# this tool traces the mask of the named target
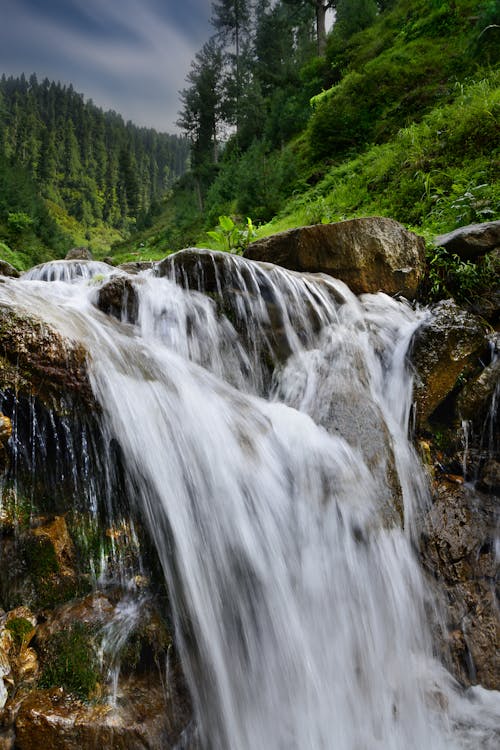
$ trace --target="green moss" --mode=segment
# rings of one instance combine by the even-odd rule
[[[60,687],[82,699],[89,699],[96,688],[100,677],[96,652],[93,640],[93,632],[91,628],[81,623],[76,622],[67,629],[56,633],[44,644],[43,663],[43,669],[39,684],[43,688]]]
[[[19,650],[21,647],[32,633],[34,629],[32,624],[29,620],[19,617],[11,620],[6,624],[6,628],[11,634],[14,641],[15,647]]]
[[[30,535],[24,541],[24,555],[28,568],[29,574],[36,580],[40,582],[50,576],[59,572],[59,566],[55,550],[53,544],[47,537]]]

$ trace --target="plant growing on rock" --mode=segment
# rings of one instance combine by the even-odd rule
[[[256,229],[251,219],[247,218],[246,225],[241,229],[230,216],[219,216],[219,224],[215,230],[206,233],[215,244],[215,249],[236,254],[242,254],[246,247],[256,238]]]

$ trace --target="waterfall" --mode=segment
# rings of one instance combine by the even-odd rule
[[[107,279],[87,280],[96,273],[43,271],[0,285],[0,302],[37,315],[86,348],[93,391],[102,408],[102,428],[106,441],[120,444],[130,495],[156,546],[172,601],[182,662],[193,700],[200,745],[211,750],[431,750],[497,748],[495,697],[478,688],[463,695],[433,656],[428,618],[434,606],[415,556],[413,541],[419,513],[428,501],[425,480],[407,436],[413,386],[405,357],[412,334],[428,314],[380,294],[356,298],[343,283],[325,277],[303,276],[228,256],[218,265],[212,293],[187,289],[186,279],[147,272],[133,280],[138,302],[137,320],[118,321],[97,309],[99,291]]]

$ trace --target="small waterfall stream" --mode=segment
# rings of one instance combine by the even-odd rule
[[[216,275],[216,287],[232,309],[221,309],[217,296],[188,290],[174,280],[147,272],[133,282],[138,302],[138,320],[119,322],[96,308],[103,268],[57,272],[57,264],[0,286],[0,302],[38,315],[88,350],[92,388],[102,408],[102,428],[107,440],[120,444],[131,496],[154,541],[171,594],[183,666],[193,700],[201,747],[213,750],[451,750],[499,747],[497,697],[478,688],[463,695],[433,657],[428,618],[434,607],[413,551],[412,538],[419,509],[428,501],[424,477],[407,435],[413,387],[405,358],[411,337],[426,315],[381,294],[357,298],[338,280],[296,274],[227,256]]]

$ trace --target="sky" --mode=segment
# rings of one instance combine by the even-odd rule
[[[178,91],[186,86],[185,79],[194,55],[213,32],[209,22],[211,14],[211,0],[0,0],[0,74],[15,75],[36,73],[39,80],[46,78],[68,84],[72,82],[74,89],[104,109],[112,109],[136,124],[171,133],[179,131],[175,124],[180,106]]]

